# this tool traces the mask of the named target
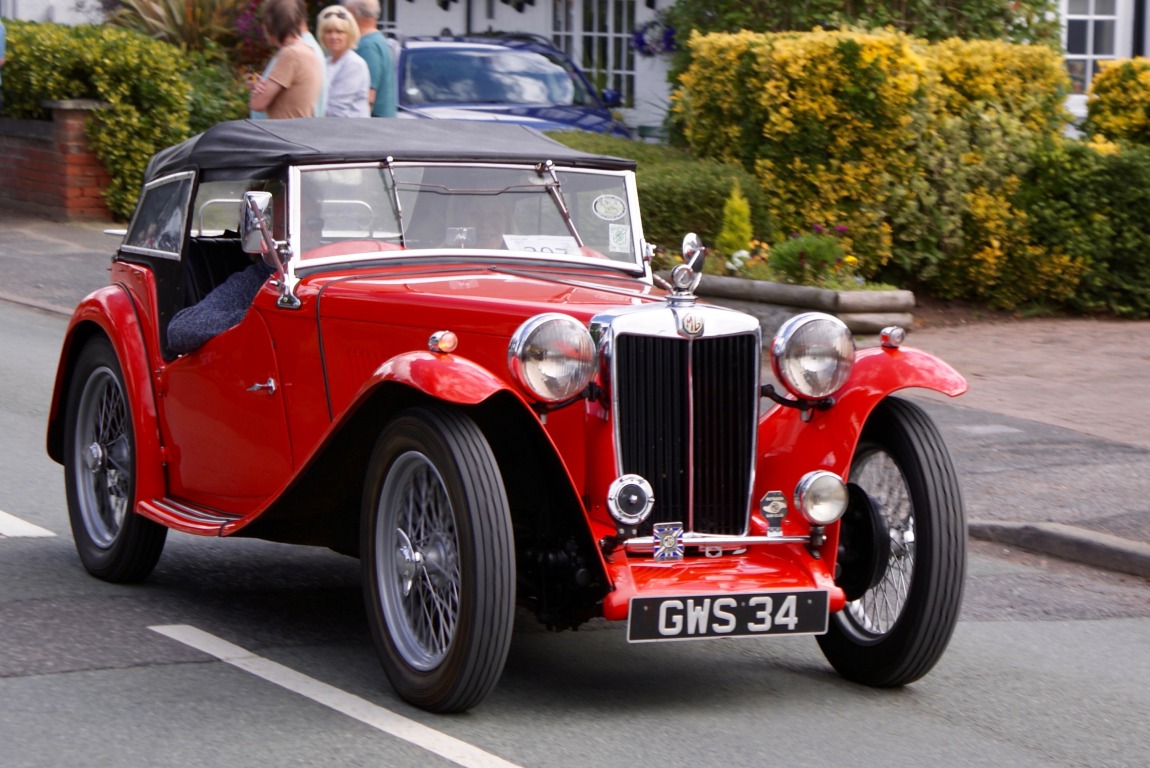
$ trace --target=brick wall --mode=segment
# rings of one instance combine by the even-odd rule
[[[104,200],[103,191],[109,182],[109,174],[90,149],[85,132],[85,124],[90,114],[100,104],[87,100],[47,101],[44,106],[51,111],[52,119],[47,121],[0,119],[0,205],[43,215],[56,219],[112,219]]]

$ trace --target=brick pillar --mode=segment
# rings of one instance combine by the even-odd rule
[[[85,128],[91,113],[102,106],[100,102],[79,99],[45,102],[44,106],[51,110],[55,133],[55,145],[60,161],[60,171],[62,178],[62,201],[65,218],[88,218],[111,219],[111,214],[104,201],[103,192],[110,182],[109,174],[90,148]]]
[[[0,205],[59,219],[94,218],[108,221],[112,217],[104,201],[103,192],[110,180],[110,176],[90,149],[85,131],[85,125],[92,112],[101,106],[99,102],[87,100],[46,101],[44,105],[53,115],[50,121],[0,118]]]

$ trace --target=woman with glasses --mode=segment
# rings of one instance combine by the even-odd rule
[[[327,54],[327,67],[328,101],[326,115],[336,117],[371,117],[369,100],[370,76],[367,62],[353,50],[360,38],[359,28],[348,11],[339,6],[330,6],[319,13],[317,24],[317,33],[321,43]]]

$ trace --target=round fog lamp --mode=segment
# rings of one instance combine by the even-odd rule
[[[817,525],[828,525],[838,520],[845,512],[848,502],[848,493],[846,485],[839,476],[829,471],[820,470],[806,473],[795,488],[794,502],[808,522]]]
[[[615,479],[609,488],[607,501],[608,509],[615,520],[626,526],[634,526],[643,522],[651,513],[654,502],[653,490],[649,483],[641,476],[633,474],[626,474]]]

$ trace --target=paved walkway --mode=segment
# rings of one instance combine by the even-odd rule
[[[926,349],[947,361],[967,377],[970,391],[952,403],[969,412],[970,423],[954,427],[987,442],[980,472],[980,504],[968,502],[972,536],[1018,546],[1150,578],[1150,321],[1074,319],[1033,319],[911,330],[908,343]],[[1023,425],[1010,426],[1014,419],[1054,427],[1037,438]],[[986,424],[986,413],[1003,415],[1003,424]],[[937,402],[949,399],[931,392],[922,398]],[[1020,509],[1033,510],[1027,515],[1017,514]]]
[[[1150,577],[1150,321],[1135,322],[1076,319],[1032,319],[911,330],[908,343],[939,355],[967,377],[971,390],[958,400],[916,391],[937,416],[949,442],[954,437],[960,472],[977,480],[977,494],[967,492],[972,535]],[[67,315],[82,296],[106,283],[108,263],[120,238],[104,235],[105,224],[53,222],[0,209],[0,300],[14,301]]]

